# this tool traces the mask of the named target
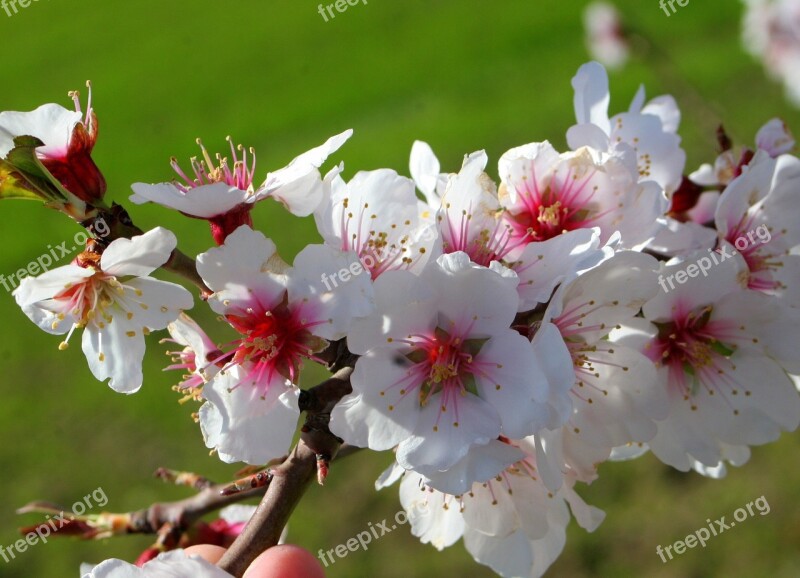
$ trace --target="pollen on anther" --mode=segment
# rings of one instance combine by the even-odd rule
[[[64,341],[59,344],[58,349],[61,351],[68,349],[69,345],[67,341]]]

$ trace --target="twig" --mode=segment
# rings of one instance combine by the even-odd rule
[[[127,533],[156,534],[166,523],[184,529],[191,527],[194,523],[207,514],[250,498],[263,495],[268,486],[257,488],[226,496],[220,493],[227,484],[217,484],[206,488],[191,497],[175,502],[157,503],[146,508],[132,513]]]

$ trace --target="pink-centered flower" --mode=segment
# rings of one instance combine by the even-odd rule
[[[638,252],[623,251],[569,283],[561,286],[552,299],[546,311],[540,331],[554,326],[564,339],[573,361],[574,380],[569,393],[570,403],[560,405],[568,410],[564,426],[558,430],[542,432],[536,439],[544,442],[541,450],[540,469],[545,480],[552,489],[561,485],[563,464],[568,464],[580,481],[589,482],[597,477],[597,464],[606,460],[615,446],[647,443],[656,433],[655,420],[664,419],[668,412],[665,392],[656,385],[656,369],[652,361],[640,352],[609,340],[610,333],[618,326],[639,314],[642,306],[659,291],[656,275],[658,264],[654,258]]]
[[[209,401],[201,408],[200,418],[207,445],[217,449],[223,460],[262,464],[283,454],[291,441],[299,413],[296,386],[304,361],[311,359],[332,340],[339,339],[348,332],[353,319],[372,312],[372,291],[369,276],[365,275],[327,290],[319,280],[322,273],[350,266],[355,260],[325,245],[310,245],[297,256],[293,268],[282,262],[272,241],[246,226],[240,226],[221,246],[198,256],[198,271],[213,293],[207,301],[240,335],[222,349],[226,352],[211,361],[221,369],[203,388],[203,396]]]
[[[723,258],[706,276],[695,274],[668,291],[662,291],[643,306],[644,319],[629,319],[612,339],[636,348],[650,358],[658,368],[656,384],[667,393],[669,416],[657,423],[658,431],[649,444],[654,455],[683,472],[699,464],[707,468],[718,468],[726,457],[746,455],[747,446],[767,443],[777,438],[782,431],[793,431],[800,422],[800,398],[787,373],[797,373],[800,368],[795,346],[800,340],[800,311],[782,306],[777,298],[746,289],[747,267],[740,255]],[[660,273],[666,284],[675,275],[709,253],[701,252],[663,266]]]
[[[548,142],[525,145],[506,152],[500,160],[499,167],[502,184],[499,193],[500,202],[506,210],[506,221],[512,229],[512,238],[528,242],[549,240],[566,232],[587,228],[600,227],[601,241],[604,245],[615,233],[620,232],[622,247],[640,248],[653,238],[660,226],[657,220],[667,211],[667,200],[660,187],[653,181],[640,182],[634,168],[620,157],[607,155],[586,147],[561,155]]]
[[[209,379],[215,375],[220,368],[213,362],[221,357],[222,353],[211,339],[196,322],[185,313],[181,313],[177,319],[168,325],[170,339],[162,339],[162,342],[172,342],[184,347],[179,351],[167,352],[172,356],[174,363],[164,370],[181,370],[185,371],[178,389],[187,391],[191,395],[198,391],[205,383]]]
[[[361,355],[352,376],[353,393],[342,400],[332,411],[331,430],[352,444],[381,451],[397,446],[398,463],[427,475],[451,469],[472,447],[484,445],[502,435],[521,438],[544,426],[545,406],[550,387],[558,387],[559,367],[569,368],[568,354],[558,336],[539,344],[538,355],[528,340],[510,328],[517,310],[516,275],[500,267],[489,269],[474,265],[465,253],[453,253],[430,263],[419,277],[403,271],[385,273],[375,281],[377,312],[355,323],[348,337],[349,350]],[[549,358],[549,365],[542,364],[540,358]]]
[[[219,154],[214,159],[198,139],[202,154],[202,159],[191,158],[191,171],[184,171],[173,157],[171,164],[179,178],[169,183],[152,184],[136,183],[132,186],[134,193],[129,199],[136,204],[152,202],[177,210],[188,216],[209,221],[214,239],[219,245],[241,225],[253,226],[250,212],[256,202],[269,198],[279,201],[296,216],[307,216],[315,210],[323,199],[323,184],[318,170],[328,156],[340,148],[352,134],[351,129],[329,139],[321,145],[295,158],[285,167],[268,174],[266,180],[256,188],[256,157],[253,149],[246,150],[242,145],[235,146],[229,137],[231,159]]]
[[[467,550],[476,561],[489,567],[502,576],[540,577],[560,555],[566,540],[565,530],[570,520],[568,505],[580,526],[593,532],[605,518],[603,512],[585,503],[574,490],[575,478],[566,468],[565,483],[558,490],[551,490],[545,485],[539,472],[536,445],[531,438],[517,441],[494,442],[495,451],[504,451],[498,446],[508,446],[519,454],[516,460],[490,479],[472,484],[463,492],[456,494],[434,490],[424,477],[414,472],[405,472],[400,485],[400,499],[414,534],[423,543],[429,543],[439,550],[452,545],[461,537]],[[396,468],[381,479],[376,486],[384,487],[399,477],[401,470]]]
[[[791,155],[781,155],[777,159],[769,158],[765,153],[760,153],[741,176],[733,180],[720,197],[715,216],[716,228],[731,254],[739,253],[747,265],[748,272],[747,285],[750,289],[777,296],[791,307],[800,307],[800,255],[791,252],[800,245],[800,232],[797,225],[800,220],[800,204],[798,200],[798,188],[800,184],[800,160]]]
[[[37,277],[26,277],[14,292],[15,299],[25,314],[41,328],[49,333],[67,336],[58,348],[65,349],[75,329],[83,328],[82,348],[94,376],[102,382],[110,378],[109,386],[118,392],[133,393],[142,386],[142,364],[145,348],[145,336],[152,330],[163,329],[180,315],[181,311],[193,307],[192,295],[182,286],[154,279],[148,275],[167,261],[176,245],[176,237],[164,228],[157,228],[131,239],[117,239],[108,246],[99,258],[94,254],[84,254],[71,264],[51,270]]]
[[[387,271],[401,269],[419,271],[434,253],[437,239],[436,229],[431,218],[426,221],[422,216],[424,204],[417,199],[413,181],[388,169],[358,172],[347,184],[339,175],[339,169],[334,169],[325,179],[331,182],[323,201],[314,215],[318,230],[329,246],[357,258],[373,279]]]
[[[48,171],[70,192],[83,201],[90,204],[101,201],[106,191],[105,179],[91,157],[98,133],[98,121],[92,106],[91,86],[88,82],[89,94],[86,111],[82,112],[78,91],[69,92],[76,109],[71,111],[57,104],[45,104],[30,112],[7,111],[0,113],[0,157],[5,157],[14,147],[13,138],[24,135],[36,137],[44,144],[36,149],[36,154]]]
[[[633,100],[628,111],[609,117],[608,109],[610,100],[608,76],[604,67],[596,62],[590,62],[580,67],[572,81],[575,92],[574,102],[577,124],[567,131],[567,140],[570,148],[575,151],[584,146],[613,155],[635,153],[636,166],[640,180],[656,181],[669,196],[679,187],[682,179],[686,156],[680,145],[681,140],[677,133],[681,115],[674,98],[667,96],[658,97],[646,103],[644,87],[640,88]]]
[[[467,156],[459,173],[451,175],[440,198],[436,217],[442,251],[447,254],[462,252],[468,255],[472,262],[488,268],[494,263],[513,270],[518,278],[519,311],[527,311],[548,300],[556,286],[573,278],[581,271],[590,268],[608,256],[610,249],[600,249],[600,230],[596,228],[576,228],[545,239],[538,239],[526,232],[519,234],[512,212],[503,206],[504,201],[499,199],[496,186],[484,171],[488,160],[486,154],[481,151]],[[501,161],[501,173],[504,165]]]

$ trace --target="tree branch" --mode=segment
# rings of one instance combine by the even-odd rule
[[[216,484],[203,489],[194,496],[175,502],[157,503],[138,511],[132,512],[128,533],[156,534],[164,524],[168,524],[185,529],[191,527],[194,523],[207,514],[247,499],[262,495],[266,492],[268,485],[230,495],[222,495],[221,491],[227,484]]]
[[[350,379],[354,357],[349,353],[339,357],[333,365],[342,367],[330,378],[321,384],[304,392],[299,403],[301,410],[308,412],[300,440],[284,463],[272,470],[272,482],[253,516],[219,563],[220,567],[237,578],[241,578],[248,567],[262,552],[277,544],[281,534],[296,506],[315,477],[322,483],[327,473],[328,463],[336,457],[342,441],[331,433],[328,427],[331,410],[341,398],[351,392]]]

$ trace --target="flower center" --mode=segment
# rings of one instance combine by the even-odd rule
[[[690,405],[694,412],[697,408],[693,400],[702,388],[710,395],[721,393],[730,403],[733,398],[726,395],[737,396],[741,388],[745,390],[745,396],[751,395],[744,384],[740,383],[733,374],[737,366],[731,358],[737,349],[735,332],[737,328],[726,322],[711,320],[713,306],[708,306],[696,311],[692,311],[670,322],[655,324],[659,331],[658,336],[647,347],[644,352],[658,367],[665,366],[669,369],[669,387],[676,387]],[[738,415],[738,409],[734,409],[734,414]]]
[[[178,188],[185,192],[197,187],[222,182],[244,191],[253,192],[253,181],[255,173],[256,158],[254,149],[252,147],[246,150],[241,144],[235,146],[230,136],[226,138],[230,146],[233,167],[231,168],[227,157],[222,157],[218,152],[213,160],[199,138],[195,141],[200,146],[203,158],[192,157],[190,161],[193,177],[184,172],[179,165],[176,158],[171,159],[171,166],[183,181],[174,183]],[[252,158],[249,168],[247,154],[248,150]]]
[[[314,337],[308,330],[317,323],[309,323],[301,317],[300,311],[291,309],[285,302],[270,310],[249,308],[242,314],[228,314],[227,319],[235,329],[244,336],[233,343],[234,349],[224,357],[231,359],[226,367],[234,365],[244,365],[248,371],[246,378],[241,383],[248,382],[266,389],[277,375],[296,383],[305,358],[310,358],[325,345],[324,340]]]

